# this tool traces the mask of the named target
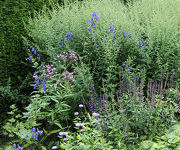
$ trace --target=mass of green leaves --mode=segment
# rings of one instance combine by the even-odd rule
[[[69,150],[100,150],[163,149],[179,149],[179,129],[180,69],[180,54],[178,50],[180,46],[179,25],[179,16],[180,12],[178,6],[180,4],[178,0],[139,0],[135,1],[117,0],[74,0],[62,1],[58,0],[18,1],[7,0],[0,2],[0,13],[2,17],[0,27],[4,32],[0,32],[2,47],[0,62],[0,94],[1,102],[0,106],[1,116],[0,121],[1,137],[4,149],[21,149],[20,145],[26,150],[62,149]]]

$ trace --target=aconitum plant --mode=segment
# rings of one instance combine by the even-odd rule
[[[66,40],[72,41],[73,33],[72,35],[72,31],[71,33],[67,33],[66,36]]]
[[[23,150],[23,146],[22,148],[19,144],[15,144],[15,142],[12,146],[13,150]],[[9,148],[6,150],[11,150]]]
[[[96,26],[95,25],[98,20],[98,17],[96,12],[93,13],[91,19],[87,22],[91,25],[88,27],[87,26],[88,31],[91,31],[91,26],[95,26],[94,27],[95,30],[96,28]]]
[[[32,61],[32,55],[35,55],[38,59],[40,57],[36,50],[33,48],[32,47],[31,54],[29,57],[29,61]],[[30,53],[30,50],[29,51]]]
[[[41,84],[42,85],[45,92],[46,92],[46,85],[47,77],[45,75],[44,77],[42,73],[38,79],[37,79],[35,84],[33,88],[34,88],[34,91],[37,87],[37,85]],[[44,79],[43,80],[43,78],[44,78]]]

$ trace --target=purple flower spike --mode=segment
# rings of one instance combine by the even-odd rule
[[[35,56],[37,53],[35,49],[34,52]]]
[[[131,38],[131,36],[132,35],[128,34],[128,37]]]
[[[46,93],[46,86],[44,80],[43,81],[43,88]]]
[[[174,76],[174,72],[171,76],[172,79],[174,79],[175,75]]]
[[[34,133],[33,131],[32,136],[32,138],[35,138]]]
[[[94,29],[96,29],[96,26],[94,24]]]
[[[38,140],[38,131],[35,136],[35,140]]]
[[[63,41],[61,44],[62,48],[64,45]]]
[[[147,44],[147,42],[145,41],[143,41],[143,46]]]
[[[123,71],[123,67],[121,67],[121,73]]]
[[[94,31],[94,35],[96,38],[97,35]]]
[[[35,90],[37,86],[36,83],[33,88]]]
[[[32,132],[36,132],[36,128],[34,126],[32,129]]]
[[[16,144],[14,143],[12,147],[15,148],[16,148]]]
[[[143,47],[142,46],[142,42],[140,40],[139,42],[139,48]]]
[[[106,40],[108,39],[104,38],[104,42],[108,41]]]
[[[131,84],[129,82],[128,87],[131,91]]]
[[[123,110],[123,114],[125,114],[126,110],[124,108]]]
[[[123,33],[124,38],[126,38],[126,35],[124,30]]]
[[[111,35],[114,39],[115,35],[114,32],[113,34],[112,32]]]
[[[91,27],[87,27],[88,31],[91,31]]]
[[[28,139],[29,137],[29,135],[27,131],[26,136]]]
[[[116,40],[114,43],[115,47],[117,44]]]
[[[32,61],[32,56],[30,56],[29,59],[29,61]]]

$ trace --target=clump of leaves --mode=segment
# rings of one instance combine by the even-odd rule
[[[154,142],[150,140],[143,141],[141,144],[140,149],[144,149],[153,150],[157,149],[158,150],[179,150],[180,148],[180,124],[177,124],[175,125],[169,129],[165,135],[161,137],[158,137],[155,142]]]

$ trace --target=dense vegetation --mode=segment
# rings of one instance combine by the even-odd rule
[[[25,24],[22,24],[22,28],[17,24],[17,34],[9,33],[18,37],[13,39],[20,41],[19,47],[13,42],[8,44],[3,37],[4,43],[8,49],[1,53],[5,57],[9,56],[10,60],[6,63],[13,66],[9,70],[2,68],[6,81],[14,73],[14,81],[8,81],[10,83],[23,85],[16,90],[11,91],[11,85],[6,86],[6,92],[1,88],[1,95],[5,95],[3,99],[2,108],[7,107],[9,113],[1,115],[4,117],[8,115],[7,120],[3,121],[2,131],[1,134],[7,139],[3,149],[32,149],[36,150],[41,149],[103,150],[148,149],[179,149],[180,140],[179,113],[180,85],[180,53],[179,16],[180,12],[178,8],[180,1],[176,0],[145,0],[131,1],[123,3],[119,0],[85,0],[83,1],[73,1],[58,5],[47,4],[41,0],[33,10],[44,10],[39,13],[34,13],[27,18],[26,14]],[[26,94],[28,94],[27,88],[29,84],[33,90],[25,102],[26,95],[17,90],[24,89]],[[26,75],[18,78],[20,70],[26,71]],[[13,57],[16,53],[20,55],[16,57]],[[21,69],[12,69],[17,66]],[[16,49],[21,49],[20,54]],[[24,62],[23,68],[20,62]],[[7,82],[2,80],[2,84]],[[8,21],[4,26],[8,25]]]
[[[0,53],[0,101],[1,99],[0,108],[0,129],[7,117],[7,112],[10,111],[10,107],[14,102],[20,110],[23,110],[23,106],[29,104],[29,96],[32,91],[32,87],[30,86],[30,82],[32,79],[32,75],[31,75],[34,70],[25,58],[28,56],[26,51],[27,49],[23,42],[23,36],[28,36],[23,23],[27,23],[29,17],[33,18],[36,10],[37,11],[41,12],[47,8],[52,8],[53,4],[57,3],[57,2],[61,3],[61,1],[53,0],[24,0],[19,1],[9,0],[0,1],[0,17],[1,15],[0,22],[0,46],[1,44]],[[1,138],[2,133],[0,133]]]

